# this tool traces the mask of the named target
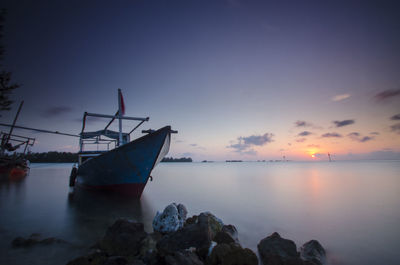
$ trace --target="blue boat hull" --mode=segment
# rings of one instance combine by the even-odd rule
[[[140,197],[149,178],[152,170],[162,159],[168,153],[170,144],[170,137],[171,129],[169,125],[154,132],[137,139],[131,142],[83,162],[78,168],[77,176],[75,184],[82,187],[94,189],[109,190],[131,195],[136,197]]]

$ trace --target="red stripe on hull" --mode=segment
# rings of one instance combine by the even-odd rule
[[[146,183],[136,183],[122,184],[118,184],[99,186],[92,186],[84,185],[76,183],[77,186],[87,189],[94,190],[109,191],[117,193],[123,195],[135,197],[140,198],[141,195],[145,187]]]

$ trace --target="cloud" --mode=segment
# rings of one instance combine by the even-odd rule
[[[321,145],[314,144],[310,144],[306,146],[308,147],[312,147],[319,148],[320,146]]]
[[[42,116],[48,118],[55,117],[63,115],[72,111],[72,108],[71,108],[67,106],[59,106],[55,107],[50,107],[46,109],[42,112]]]
[[[332,133],[326,133],[322,135],[321,136],[321,137],[328,138],[338,138],[342,137],[342,135],[334,132]]]
[[[271,133],[266,133],[263,135],[253,135],[245,137],[241,136],[237,138],[237,143],[231,143],[231,145],[227,146],[227,148],[231,148],[235,150],[235,152],[237,152],[247,154],[253,154],[257,153],[251,148],[254,146],[262,146],[268,143],[273,142],[273,139],[272,139],[274,135]]]
[[[369,141],[374,139],[374,137],[370,136],[366,136],[362,137],[360,133],[356,132],[353,132],[347,135],[349,137],[354,141],[363,142],[361,143]]]
[[[395,124],[390,127],[391,129],[391,131],[396,132],[399,134],[400,134],[400,123],[396,123],[398,124]]]
[[[353,124],[356,122],[353,120],[344,120],[342,121],[333,121],[333,122],[336,126],[337,127],[341,127]]]
[[[206,150],[206,148],[199,145],[195,143],[189,145],[191,146],[201,150]]]
[[[350,97],[352,95],[348,94],[341,94],[337,95],[331,98],[332,101],[336,101],[335,102],[344,100]]]
[[[308,139],[304,138],[300,138],[300,139],[295,140],[296,142],[301,143],[306,141]]]
[[[308,131],[304,131],[300,133],[299,132],[298,136],[307,136],[312,134],[312,133]]]
[[[370,132],[371,135],[379,135],[381,133],[377,132]]]
[[[353,132],[347,135],[350,137],[359,137],[360,135],[361,134],[357,132]]]
[[[312,124],[308,122],[304,121],[301,121],[299,120],[295,122],[295,126],[298,127],[308,127],[312,126]]]
[[[374,139],[374,137],[366,136],[363,137],[358,141],[362,142],[366,142]]]
[[[392,89],[390,90],[385,90],[375,95],[374,97],[376,101],[383,101],[391,98],[400,96],[400,89]]]
[[[397,114],[393,116],[389,119],[394,120],[400,120],[400,114]]]
[[[175,143],[181,143],[185,141],[182,140],[176,140]]]

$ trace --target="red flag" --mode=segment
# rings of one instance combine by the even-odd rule
[[[125,115],[125,107],[123,98],[122,93],[121,91],[120,95],[121,107],[121,111],[122,115]]]

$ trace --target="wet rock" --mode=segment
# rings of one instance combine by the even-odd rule
[[[238,237],[238,233],[236,227],[232,225],[224,225],[221,230],[222,231],[217,232],[213,240],[219,244],[226,243],[226,244],[233,243],[239,243]]]
[[[153,227],[154,231],[157,231],[163,233],[169,233],[174,232],[178,230],[184,226],[186,219],[187,214],[187,210],[185,206],[181,204],[172,203],[166,207],[162,213],[158,212],[157,213],[153,220]]]
[[[276,232],[271,235],[261,240],[258,245],[258,250],[262,261],[264,265],[282,265],[303,264],[303,261],[299,257],[296,247],[295,243],[291,240],[281,238],[279,234]]]
[[[222,243],[214,247],[210,255],[207,259],[207,264],[212,265],[258,265],[258,258],[254,252],[247,248],[243,249],[239,244],[233,243],[228,244]]]
[[[100,249],[106,252],[110,255],[115,256],[134,256],[139,254],[140,249],[142,240],[146,238],[147,234],[144,230],[144,225],[141,223],[132,222],[124,219],[119,219],[111,226],[107,230],[105,235],[98,245]]]
[[[317,265],[321,265],[325,264],[326,260],[326,254],[325,250],[320,243],[316,240],[311,240],[303,245],[300,249],[300,256],[303,260],[312,262],[313,263]]]
[[[26,238],[20,237],[16,237],[12,242],[12,247],[17,248],[25,248],[30,247],[36,245],[48,245],[56,243],[67,243],[67,242],[61,239],[56,238],[52,237],[43,239],[40,238],[40,234],[35,233]]]
[[[183,251],[178,251],[172,254],[165,257],[165,264],[168,265],[203,265],[203,263],[198,257],[196,254],[190,251],[185,250]]]

